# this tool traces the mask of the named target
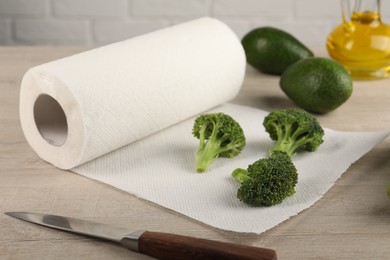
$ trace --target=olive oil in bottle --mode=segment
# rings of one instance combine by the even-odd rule
[[[329,36],[327,42],[327,48],[330,56],[344,65],[354,79],[375,79],[390,76],[390,27],[381,21],[380,12],[379,8],[380,4],[379,0],[355,0],[354,10],[347,14],[349,5],[344,3],[344,12],[343,16],[344,22],[333,30]]]

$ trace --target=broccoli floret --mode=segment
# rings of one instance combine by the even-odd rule
[[[237,122],[230,116],[223,113],[216,113],[212,114],[205,114],[198,116],[195,120],[192,132],[194,136],[200,140],[200,141],[196,157],[196,172],[204,172],[217,157],[224,157],[231,158],[238,155],[246,145],[246,140],[242,129],[238,122]]]
[[[246,203],[253,206],[270,206],[281,203],[287,197],[295,193],[295,186],[298,180],[298,173],[291,159],[299,150],[315,151],[323,142],[324,131],[315,117],[301,109],[281,109],[279,110],[274,110],[265,117],[263,124],[271,139],[276,141],[275,145],[269,152],[270,156],[268,158],[260,159],[248,166],[247,170],[241,169],[236,169],[231,175],[242,184],[237,192],[237,198]]]
[[[285,198],[295,193],[295,186],[298,180],[298,173],[290,157],[285,152],[279,151],[274,151],[269,158],[260,159],[248,166],[247,170],[241,169],[237,169],[231,174],[235,179],[241,183],[241,185],[237,192],[237,198],[246,203],[253,206],[270,206],[281,203]]]
[[[271,139],[277,142],[270,152],[277,150],[286,152],[291,158],[296,154],[298,150],[315,151],[323,141],[324,131],[315,117],[301,109],[296,108],[292,109],[281,109],[270,112],[265,118],[263,124]]]

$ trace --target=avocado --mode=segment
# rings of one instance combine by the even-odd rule
[[[334,110],[348,100],[352,93],[353,89],[353,82],[351,77],[343,66],[336,61],[326,58],[312,57],[297,62],[290,66],[282,75],[279,83],[281,88],[286,95],[300,107],[307,111],[319,114],[324,114]]]
[[[309,49],[289,33],[273,27],[261,27],[251,31],[243,37],[242,44],[246,54],[247,62],[255,68],[265,73],[280,75],[292,64],[302,59],[314,56],[311,50]]]

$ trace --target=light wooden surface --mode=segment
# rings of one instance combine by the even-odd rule
[[[7,211],[33,211],[72,216],[120,226],[174,233],[243,244],[275,248],[280,259],[390,259],[390,200],[386,197],[385,188],[390,179],[390,138],[385,140],[348,169],[332,189],[318,202],[310,208],[261,235],[234,233],[215,229],[154,204],[138,199],[133,196],[101,183],[85,178],[73,173],[57,169],[38,158],[26,142],[20,127],[18,113],[18,96],[21,79],[28,68],[41,63],[76,53],[84,50],[79,48],[19,47],[0,47],[0,259],[150,259],[114,244],[49,229],[16,220],[1,213]],[[364,131],[390,130],[390,79],[376,81],[354,82],[354,93],[347,103],[334,112],[318,117],[323,126],[339,130]],[[263,75],[248,67],[245,84],[235,102],[267,110],[294,106],[281,91],[278,85],[279,77]]]

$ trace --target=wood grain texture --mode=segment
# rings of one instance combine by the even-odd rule
[[[388,138],[350,167],[332,189],[319,201],[310,208],[261,235],[236,233],[215,229],[157,205],[145,201],[101,183],[87,179],[74,173],[57,169],[38,158],[26,142],[20,127],[18,112],[18,98],[21,79],[27,68],[85,50],[80,48],[42,47],[0,47],[0,212],[11,211],[36,211],[81,218],[118,226],[172,233],[234,243],[276,249],[279,259],[387,259],[390,255],[390,200],[386,197],[385,188],[390,179],[390,142]],[[151,259],[114,244],[57,231],[18,221],[0,213],[0,259]],[[353,95],[342,107],[331,113],[317,117],[324,126],[338,130],[361,131],[377,131],[390,129],[390,79],[374,81],[355,81]],[[268,110],[295,106],[281,91],[278,85],[279,77],[262,74],[248,67],[243,89],[233,102]],[[326,53],[319,50],[320,55]]]
[[[276,260],[277,256],[275,251],[271,249],[229,243],[179,235],[166,233],[145,231],[139,238],[139,252],[151,256],[164,260],[169,260],[173,259],[180,260],[198,259],[207,260],[221,259],[232,260],[238,259],[247,260]]]

